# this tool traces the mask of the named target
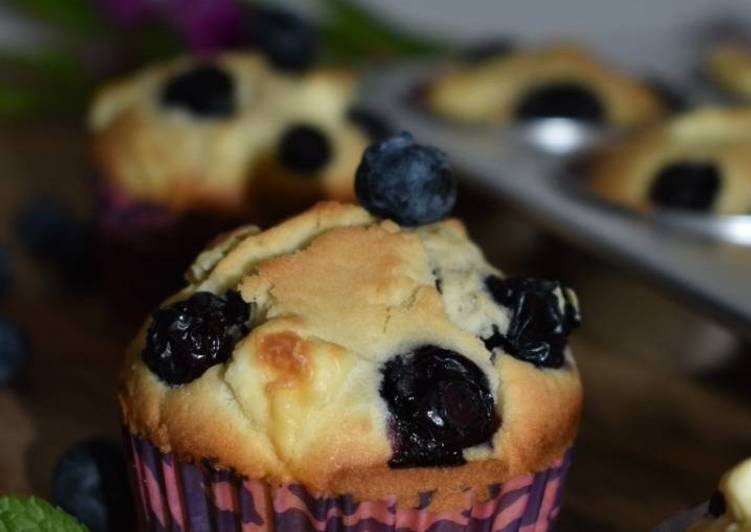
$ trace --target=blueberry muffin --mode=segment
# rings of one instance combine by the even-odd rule
[[[745,100],[751,99],[751,46],[734,43],[725,43],[716,46],[712,49],[707,60],[706,71],[710,81],[727,93]]]
[[[293,74],[273,68],[261,55],[235,53],[207,59],[180,58],[170,62],[149,67],[127,79],[107,85],[96,97],[89,115],[93,157],[102,185],[115,195],[137,203],[160,206],[170,213],[213,212],[255,221],[284,214],[322,198],[346,201],[354,199],[352,174],[369,139],[355,108],[355,77],[347,71],[317,70]]]
[[[541,118],[560,117],[574,119],[597,125],[631,128],[663,116],[669,111],[669,103],[645,83],[636,80],[607,65],[589,52],[569,44],[555,44],[539,48],[513,51],[504,46],[499,50],[474,54],[450,70],[430,81],[424,92],[425,104],[430,111],[449,120],[472,124],[504,124]]]
[[[384,124],[355,105],[355,75],[344,71],[316,69],[290,72],[253,53],[230,53],[210,58],[182,58],[149,67],[131,77],[105,87],[96,98],[89,114],[93,160],[97,173],[99,200],[97,209],[104,288],[129,316],[140,316],[176,288],[189,261],[218,232],[246,222],[270,224],[321,199],[354,200],[353,173],[370,138],[382,134]],[[135,296],[122,282],[124,275],[152,282],[143,295]]]
[[[730,214],[748,214],[751,209],[751,109],[734,109],[707,108],[680,115],[666,122],[637,134],[603,150],[590,159],[588,167],[594,191],[605,199],[641,210],[664,208],[705,213]]]
[[[567,346],[567,337],[580,321],[574,292],[553,281],[506,276],[487,263],[458,220],[444,219],[453,204],[455,186],[443,154],[402,134],[367,150],[357,176],[358,196],[367,208],[325,202],[264,232],[244,228],[202,254],[190,270],[190,284],[153,314],[128,350],[121,383],[120,400],[146,525],[198,530],[248,526],[253,530],[338,530],[342,529],[469,530],[529,526],[545,531],[559,510],[562,481],[578,422],[582,395],[576,364]]]

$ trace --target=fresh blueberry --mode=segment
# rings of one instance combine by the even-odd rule
[[[11,285],[12,279],[12,275],[9,256],[6,248],[0,246],[0,296],[6,295]]]
[[[54,470],[52,492],[53,502],[87,526],[93,532],[129,532],[135,528],[133,504],[130,495],[126,464],[122,446],[106,439],[92,439],[80,443],[66,451],[59,460]]]
[[[507,331],[501,331],[496,327],[494,334],[483,341],[490,352],[499,347],[510,355],[540,367],[560,368],[564,365],[565,359],[564,353],[569,334],[580,325],[580,317],[576,304],[570,297],[568,291],[557,282],[531,278],[502,278],[495,276],[488,276],[485,281],[486,288],[496,303],[508,309],[511,314]]]
[[[328,163],[332,156],[332,147],[325,133],[315,126],[307,124],[298,124],[287,129],[280,140],[278,157],[284,166],[293,171],[305,175],[314,175],[318,172]]]
[[[510,38],[496,38],[490,40],[482,41],[474,44],[464,49],[461,53],[461,58],[465,63],[474,64],[481,63],[486,61],[507,55],[515,50],[515,46],[513,42]]]
[[[230,357],[233,347],[248,330],[249,307],[236,291],[228,291],[223,298],[208,292],[197,292],[188,299],[157,310],[154,314],[152,323],[148,330],[145,347],[141,355],[145,363],[161,380],[170,385],[178,385],[190,382],[201,376],[210,367],[224,362]]]
[[[318,50],[318,36],[314,28],[304,19],[286,10],[266,5],[254,5],[249,8],[248,16],[249,32],[251,39],[251,45],[260,49],[271,64],[281,70],[299,72],[308,69],[315,61]]]
[[[161,96],[161,103],[166,107],[175,107],[187,110],[197,117],[208,118],[225,118],[231,116],[235,109],[234,82],[230,75],[218,67],[206,64],[201,64],[181,73],[170,79],[164,87]]]
[[[20,325],[10,320],[4,318],[0,318],[0,386],[8,384],[15,380],[22,372],[28,358],[28,344],[27,337]]]
[[[77,285],[91,279],[93,262],[93,232],[90,226],[77,220],[70,210],[54,198],[40,198],[29,203],[21,212],[16,221],[16,228],[19,240],[28,252],[41,259],[48,261],[57,268],[66,280]]]
[[[725,514],[727,510],[725,497],[721,491],[717,490],[713,494],[709,501],[708,506],[708,514],[714,517],[719,517]]]
[[[560,82],[543,85],[532,90],[524,96],[516,108],[515,116],[519,120],[530,120],[548,118],[568,118],[596,124],[603,124],[606,120],[605,108],[597,95],[590,89],[580,84],[572,82]]]
[[[656,175],[649,190],[649,197],[657,206],[706,212],[710,210],[715,201],[721,185],[720,171],[715,163],[707,161],[681,161],[668,164],[661,168]]]
[[[388,122],[379,115],[368,109],[357,106],[348,109],[347,118],[364,132],[371,140],[381,140],[393,134],[393,131]]]
[[[451,466],[464,464],[462,449],[490,442],[500,423],[486,376],[476,364],[458,353],[432,345],[424,345],[410,352],[393,357],[384,364],[380,393],[387,404],[391,415],[390,428],[392,433],[394,450],[389,465],[395,468],[408,467]]]
[[[399,135],[371,145],[366,150],[356,173],[355,187],[357,196],[362,205],[372,213],[385,218],[390,218],[402,225],[411,226],[435,222],[447,216],[454,206],[456,199],[456,182],[444,153],[433,147],[416,144],[411,134],[404,132]]]

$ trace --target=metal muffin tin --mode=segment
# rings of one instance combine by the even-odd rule
[[[410,131],[422,142],[439,146],[448,153],[454,165],[466,178],[492,190],[523,209],[542,226],[582,248],[639,272],[699,304],[700,308],[728,321],[747,334],[751,334],[751,247],[751,216],[707,216],[669,211],[654,212],[646,215],[607,203],[585,191],[580,182],[575,184],[560,177],[568,172],[566,164],[575,155],[608,138],[609,133],[585,132],[564,126],[557,129],[562,138],[550,143],[550,130],[541,134],[539,130],[552,124],[537,124],[530,127],[472,127],[452,124],[427,114],[414,100],[415,87],[422,85],[445,66],[440,62],[416,62],[399,64],[373,71],[366,79],[363,88],[364,104],[382,115],[396,127]]]

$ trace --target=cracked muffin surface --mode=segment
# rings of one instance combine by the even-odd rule
[[[233,304],[235,290],[247,307],[247,319],[226,359],[209,362],[199,376],[176,384],[150,370],[147,339],[161,331],[149,319],[127,352],[119,396],[127,429],[184,460],[208,460],[217,467],[274,483],[297,482],[320,492],[352,494],[357,499],[412,498],[417,493],[434,491],[436,508],[454,505],[468,486],[489,485],[547,468],[573,444],[582,398],[576,364],[565,346],[560,367],[534,363],[494,346],[490,351],[484,340],[495,332],[508,336],[513,322],[579,318],[570,290],[553,286],[544,301],[529,294],[511,307],[503,306],[487,287],[487,278],[507,279],[488,264],[459,221],[452,219],[409,229],[376,217],[359,207],[336,203],[323,203],[268,230],[241,229],[202,254],[189,272],[190,285],[163,304],[162,309],[178,309],[201,293],[224,301],[207,304],[203,295],[190,312],[174,311],[185,321],[200,315],[201,341],[215,333],[208,310]],[[524,337],[538,347],[552,336],[527,330]],[[427,465],[421,457],[434,452],[442,460]],[[420,384],[426,371],[434,375],[435,386]],[[434,425],[403,417],[424,414]]]

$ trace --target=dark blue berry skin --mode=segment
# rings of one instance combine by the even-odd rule
[[[28,252],[38,258],[48,261],[59,270],[65,280],[77,285],[91,279],[93,266],[93,232],[90,226],[79,221],[68,208],[53,198],[41,198],[33,201],[23,208],[16,220],[16,232],[21,243]]]
[[[565,349],[569,334],[580,325],[580,316],[574,302],[569,300],[565,291],[558,282],[531,278],[501,278],[494,275],[485,279],[485,286],[497,304],[509,309],[511,314],[508,329],[504,334],[496,328],[493,335],[483,340],[489,351],[500,348],[510,355],[540,367],[559,368],[565,364]],[[565,300],[562,310],[556,293],[559,288],[562,292]]]
[[[28,360],[28,340],[26,335],[20,325],[10,320],[4,318],[0,318],[0,386],[9,384],[18,378],[22,372]]]
[[[488,60],[498,58],[512,53],[516,48],[513,41],[508,38],[498,38],[490,40],[484,41],[472,45],[464,49],[461,53],[461,58],[463,62],[470,64],[477,64],[482,63]]]
[[[121,445],[105,439],[91,439],[78,444],[66,451],[59,460],[54,471],[52,491],[53,502],[85,524],[91,532],[129,532],[135,529],[134,510],[130,494],[125,457]]]
[[[721,186],[721,176],[718,167],[712,162],[679,161],[664,166],[656,175],[649,190],[649,196],[652,202],[659,206],[703,212],[709,211],[714,203]]]
[[[331,159],[333,150],[327,135],[316,126],[307,124],[296,124],[287,129],[280,140],[278,151],[278,155],[281,162],[285,167],[299,174],[313,176],[317,174]]]
[[[12,281],[12,274],[9,255],[6,248],[0,246],[0,297],[6,294],[10,289]]]
[[[603,125],[606,121],[606,111],[598,96],[585,86],[571,82],[562,82],[543,85],[532,90],[522,98],[516,108],[515,116],[519,121],[550,118],[568,118],[598,125]]]
[[[206,64],[196,66],[175,76],[166,83],[161,94],[161,102],[163,106],[185,109],[197,117],[201,118],[218,119],[230,117],[235,111],[235,93],[233,79],[229,74],[215,66]]]
[[[392,127],[387,122],[384,118],[370,110],[362,107],[354,106],[348,110],[347,119],[361,129],[371,140],[375,141],[382,140],[394,134]]]
[[[476,364],[458,353],[432,345],[424,345],[410,352],[393,357],[383,366],[380,393],[387,404],[391,415],[390,427],[393,439],[393,454],[388,466],[393,468],[412,467],[453,466],[465,464],[462,449],[490,442],[500,423],[486,376]]]
[[[456,182],[444,153],[434,147],[417,144],[410,133],[401,134],[373,144],[367,148],[356,173],[355,187],[357,196],[361,204],[374,215],[391,219],[402,225],[413,226],[435,222],[444,218],[451,212],[456,200]]]
[[[208,292],[197,292],[188,299],[157,310],[153,315],[153,319],[147,333],[146,345],[141,354],[143,361],[161,380],[170,385],[178,385],[187,383],[196,379],[212,366],[223,363],[229,358],[236,343],[248,331],[249,307],[236,291],[228,291],[223,298]]]
[[[318,53],[318,36],[316,30],[304,19],[286,10],[269,6],[255,5],[249,7],[248,16],[248,30],[251,40],[250,45],[258,48],[263,52],[269,63],[281,70],[292,72],[301,72],[307,70],[316,60]]]

